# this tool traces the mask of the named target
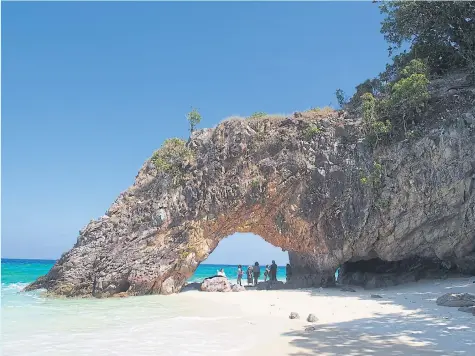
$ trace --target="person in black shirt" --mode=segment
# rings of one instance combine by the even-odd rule
[[[260,267],[258,263],[259,262],[255,262],[255,264],[253,268],[254,281],[254,285],[256,286],[258,282],[258,280],[260,276]]]
[[[290,264],[288,263],[286,266],[286,280],[288,283],[292,275],[292,269]]]
[[[273,281],[277,281],[276,275],[277,273],[277,266],[274,260],[273,260],[271,265],[270,268],[270,280]]]

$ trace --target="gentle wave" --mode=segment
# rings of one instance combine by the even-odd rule
[[[15,282],[17,283],[2,283],[1,286],[2,290],[14,290],[21,291],[29,284],[27,283]]]

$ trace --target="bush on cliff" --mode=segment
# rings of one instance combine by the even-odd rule
[[[382,121],[378,118],[376,109],[377,101],[371,93],[366,93],[361,96],[363,112],[363,129],[365,133],[367,139],[369,143],[375,145],[389,134],[391,130],[392,126],[389,120]]]
[[[151,158],[151,160],[155,166],[158,171],[169,173],[173,175],[173,176],[177,176],[181,170],[183,164],[192,160],[194,156],[193,151],[186,146],[186,142],[184,140],[177,138],[166,139],[161,148],[154,152]]]
[[[369,91],[361,95],[359,101],[361,104],[361,112],[363,120],[363,129],[369,142],[372,143],[377,143],[382,140],[392,131],[393,127],[397,129],[403,127],[405,133],[408,121],[414,122],[418,116],[422,113],[426,106],[429,99],[427,71],[427,67],[424,62],[417,60],[412,60],[403,68],[399,74],[399,80],[388,84],[374,95],[374,92],[369,85],[365,88]]]
[[[268,115],[264,112],[256,112],[254,113],[247,118],[248,119],[256,119],[261,118],[266,116]]]
[[[395,125],[403,125],[405,132],[408,120],[414,121],[424,110],[430,97],[428,89],[429,81],[427,77],[427,68],[423,62],[419,60],[412,60],[401,72],[401,78],[390,86],[390,92],[387,100],[383,101],[382,110],[388,116]]]
[[[303,133],[306,140],[309,141],[319,134],[322,133],[322,129],[319,127],[313,124],[310,124],[304,131]]]

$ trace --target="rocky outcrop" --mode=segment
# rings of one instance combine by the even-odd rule
[[[381,280],[400,282],[414,278],[406,273],[413,267],[421,278],[432,268],[475,273],[475,118],[473,93],[462,103],[460,93],[449,98],[429,115],[428,124],[418,127],[418,135],[370,148],[362,137],[359,120],[346,118],[343,112],[311,111],[295,114],[291,117],[270,117],[224,121],[215,128],[195,131],[186,146],[193,152],[193,158],[173,163],[174,170],[162,170],[148,159],[139,172],[133,185],[120,195],[105,214],[82,229],[74,247],[62,256],[48,273],[30,285],[27,289],[46,288],[50,294],[70,296],[109,296],[125,292],[131,295],[178,292],[198,265],[210,255],[221,240],[236,232],[253,233],[289,252],[293,273],[290,284],[296,287],[333,285],[335,269],[342,265],[341,280],[357,280],[359,284],[379,286]]]
[[[440,306],[453,307],[470,307],[475,306],[475,295],[467,293],[446,293],[440,297],[436,300],[436,304]]]
[[[201,291],[210,292],[231,292],[232,290],[231,285],[227,278],[226,277],[214,276],[216,277],[205,278],[201,285]]]

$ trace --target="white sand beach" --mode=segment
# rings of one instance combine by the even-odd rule
[[[178,298],[206,299],[240,312],[243,318],[248,319],[248,332],[255,337],[248,342],[246,355],[441,355],[473,355],[475,351],[475,316],[459,311],[455,308],[437,306],[435,300],[443,294],[450,292],[465,292],[475,294],[474,278],[458,278],[460,279],[421,281],[416,283],[379,290],[367,291],[355,288],[356,292],[344,292],[339,289],[317,289],[282,291],[249,291],[237,293],[209,293],[194,291],[184,293]],[[316,323],[310,323],[305,320],[311,312],[319,319]],[[299,320],[289,320],[290,312],[297,312],[300,316]],[[383,298],[377,299],[371,298],[371,294],[378,294]],[[304,331],[308,326],[313,326],[316,330]]]

